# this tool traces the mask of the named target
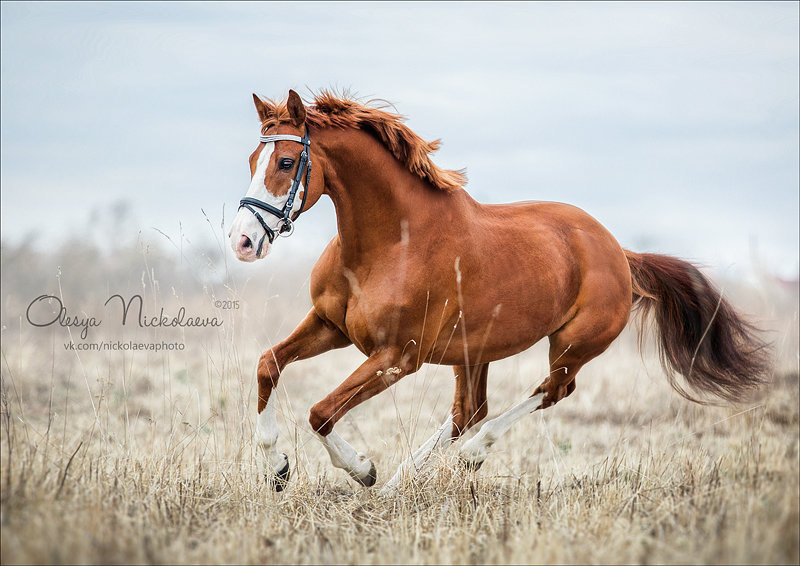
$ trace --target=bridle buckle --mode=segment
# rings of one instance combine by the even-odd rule
[[[286,218],[283,223],[278,233],[279,236],[284,237],[289,237],[294,231],[294,224],[291,219]]]

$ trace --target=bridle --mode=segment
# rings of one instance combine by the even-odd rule
[[[305,181],[303,194],[300,207],[294,216],[295,221],[304,208],[309,190],[309,181],[312,165],[309,152],[310,140],[307,126],[303,138],[293,135],[264,135],[259,138],[261,143],[269,143],[279,141],[293,141],[303,144],[303,149],[301,153],[296,175],[289,190],[288,197],[282,209],[277,208],[263,201],[250,197],[241,198],[239,208],[245,208],[251,212],[265,230],[265,234],[271,245],[278,234],[287,237],[292,234],[294,227],[293,220],[290,216],[293,203],[300,186],[303,175],[305,172]],[[281,219],[280,227],[275,231],[270,228],[259,213],[253,207],[269,213]],[[260,254],[263,245],[264,237],[262,237],[258,245],[256,255]]]

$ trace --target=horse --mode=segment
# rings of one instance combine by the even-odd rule
[[[700,403],[741,401],[767,381],[769,367],[768,345],[758,337],[758,330],[737,312],[695,265],[672,256],[628,251],[593,216],[570,204],[535,201],[496,205],[480,204],[467,193],[465,172],[440,169],[430,158],[440,141],[426,142],[403,123],[403,117],[381,105],[322,90],[306,105],[293,89],[279,103],[252,95],[262,130],[258,145],[249,158],[251,183],[230,228],[230,244],[237,258],[248,263],[268,256],[278,237],[291,235],[302,214],[326,194],[334,204],[338,231],[314,265],[310,278],[311,310],[288,337],[259,356],[257,369],[258,391],[256,438],[266,479],[279,492],[288,484],[289,458],[276,449],[278,434],[274,392],[282,371],[290,363],[354,344],[368,359],[310,410],[309,425],[329,453],[332,464],[366,487],[376,484],[376,467],[336,432],[335,425],[347,412],[428,363],[453,366],[455,389],[451,410],[438,431],[404,461],[383,489],[393,489],[428,463],[432,452],[451,444],[487,416],[488,364],[524,351],[543,338],[548,337],[550,372],[527,399],[487,423],[458,450],[463,464],[476,470],[487,458],[490,446],[526,414],[553,406],[575,391],[578,370],[607,349],[628,323],[636,309],[655,318],[661,364],[671,385],[681,396]]]

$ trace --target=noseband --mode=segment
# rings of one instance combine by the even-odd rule
[[[293,221],[290,217],[293,203],[300,186],[303,175],[305,172],[305,182],[301,205],[294,218],[295,220],[304,209],[309,188],[309,180],[312,166],[309,152],[310,140],[307,127],[303,138],[292,135],[272,135],[260,137],[260,142],[267,143],[279,141],[293,141],[303,144],[303,149],[301,153],[296,175],[289,190],[288,197],[282,209],[277,208],[263,201],[249,197],[241,199],[239,208],[245,208],[251,212],[265,230],[265,234],[271,245],[276,237],[276,231],[270,228],[259,213],[254,209],[256,208],[269,213],[281,219],[281,224],[277,231],[277,235],[284,235],[288,237],[294,230]],[[256,255],[260,254],[263,244],[263,236],[259,243]]]

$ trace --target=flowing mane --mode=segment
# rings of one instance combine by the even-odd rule
[[[434,164],[429,155],[439,148],[440,140],[429,142],[424,140],[403,123],[403,116],[383,110],[389,105],[385,103],[380,107],[367,105],[347,95],[338,96],[325,89],[314,95],[314,105],[307,107],[307,122],[313,127],[330,127],[360,129],[371,132],[399,160],[414,174],[427,181],[440,190],[449,191],[462,187],[466,182],[465,170],[445,170]],[[264,101],[274,108],[274,116],[262,122],[262,132],[272,125],[289,120],[289,116],[285,101],[280,102]]]

